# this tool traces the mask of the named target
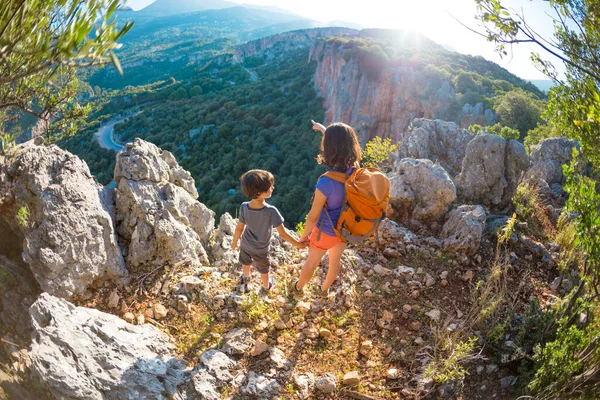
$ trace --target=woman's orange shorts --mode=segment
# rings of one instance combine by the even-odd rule
[[[312,231],[310,237],[309,247],[314,249],[326,251],[343,242],[338,236],[334,236],[321,232],[320,240],[317,240],[318,234],[319,232],[318,227],[315,226]]]

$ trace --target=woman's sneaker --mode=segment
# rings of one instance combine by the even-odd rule
[[[304,297],[304,293],[303,289],[298,289],[297,287],[298,279],[294,280],[293,280],[290,285],[290,293],[296,298],[300,298]]]
[[[321,286],[317,286],[316,293],[318,296],[319,297],[323,299],[327,299],[329,296],[331,287],[326,290],[323,290]]]

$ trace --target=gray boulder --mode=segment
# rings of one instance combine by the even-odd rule
[[[30,309],[34,333],[30,354],[33,370],[46,385],[55,397],[61,399],[92,399],[96,400],[149,398],[166,400],[176,393],[176,387],[183,382],[185,363],[175,358],[175,347],[166,334],[149,324],[138,326],[132,325],[115,316],[92,309],[76,307],[64,300],[43,293]]]
[[[395,158],[399,161],[404,158],[427,159],[438,163],[452,176],[457,175],[460,171],[463,158],[464,158],[467,145],[473,138],[473,134],[466,130],[461,128],[453,122],[448,122],[440,120],[418,119],[414,119],[408,129],[408,130],[401,134],[398,144],[398,149],[395,154]]]
[[[489,208],[502,209],[508,205],[513,196],[522,173],[530,163],[522,144],[513,140],[508,143],[502,138],[496,135],[488,134],[479,134],[468,145],[460,174],[455,178],[458,200],[467,204],[480,204]]]
[[[68,297],[74,294],[82,294],[91,284],[126,276],[127,272],[117,242],[111,216],[104,207],[99,195],[102,188],[93,178],[86,164],[76,156],[55,146],[36,145],[32,140],[13,150],[10,157],[0,159],[0,215],[10,215],[5,221],[22,239],[22,256],[43,291],[61,297]],[[19,221],[14,217],[18,215],[22,217]]]
[[[208,263],[208,256],[205,250],[214,228],[214,213],[196,200],[197,194],[192,177],[178,165],[172,155],[147,142],[137,139],[132,143],[127,144],[117,155],[115,170],[115,179],[117,186],[115,194],[117,231],[126,248],[128,264],[135,268],[145,265],[175,265],[186,263],[196,267]]]
[[[502,201],[503,205],[509,203],[516,192],[520,180],[524,173],[530,166],[530,159],[523,145],[519,142],[515,140],[510,140],[507,145],[505,155],[505,177],[507,181],[507,186],[504,192]]]
[[[0,336],[9,335],[17,340],[27,340],[30,336],[32,328],[29,316],[29,308],[35,301],[40,291],[39,285],[31,273],[28,267],[22,262],[11,260],[0,254],[0,322]],[[26,348],[29,343],[20,343],[25,345]],[[5,353],[9,353],[13,350],[9,349]],[[2,342],[4,347],[9,344]]]
[[[237,219],[234,219],[229,213],[225,213],[220,217],[219,226],[215,232],[213,244],[211,248],[211,254],[215,262],[215,266],[226,265],[236,265],[238,252],[231,250],[231,246],[233,237],[237,223]]]
[[[456,188],[449,175],[441,166],[426,159],[404,159],[396,164],[396,173],[390,180],[390,205],[391,209],[390,218],[403,221],[414,219],[420,222],[429,223],[439,220],[447,212],[449,205],[456,199]]]
[[[532,151],[531,158],[531,167],[527,172],[525,178],[540,180],[545,182],[550,186],[553,184],[564,184],[565,177],[562,170],[562,166],[571,162],[572,158],[572,150],[579,147],[576,141],[572,141],[565,137],[559,138],[551,138],[543,140],[537,148]]]
[[[486,212],[482,206],[468,205],[463,205],[448,213],[440,236],[443,241],[443,246],[444,250],[462,254],[469,256],[475,254],[480,246],[481,240],[485,226],[486,216]]]

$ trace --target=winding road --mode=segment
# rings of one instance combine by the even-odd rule
[[[94,134],[97,139],[100,146],[105,149],[113,150],[117,152],[123,148],[123,146],[115,142],[113,134],[115,125],[122,122],[127,118],[134,117],[140,114],[143,111],[140,111],[130,116],[124,117],[119,118],[115,120],[111,120],[108,124],[101,126],[95,134]]]

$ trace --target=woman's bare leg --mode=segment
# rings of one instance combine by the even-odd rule
[[[301,270],[299,279],[297,283],[297,289],[301,290],[312,277],[316,268],[319,264],[322,258],[326,252],[325,250],[320,250],[312,248],[309,248],[308,256],[306,261]]]
[[[340,262],[342,254],[346,247],[346,243],[340,243],[329,250],[329,266],[327,274],[324,282],[321,287],[322,290],[325,291],[331,286],[336,279],[339,273],[340,269]]]

